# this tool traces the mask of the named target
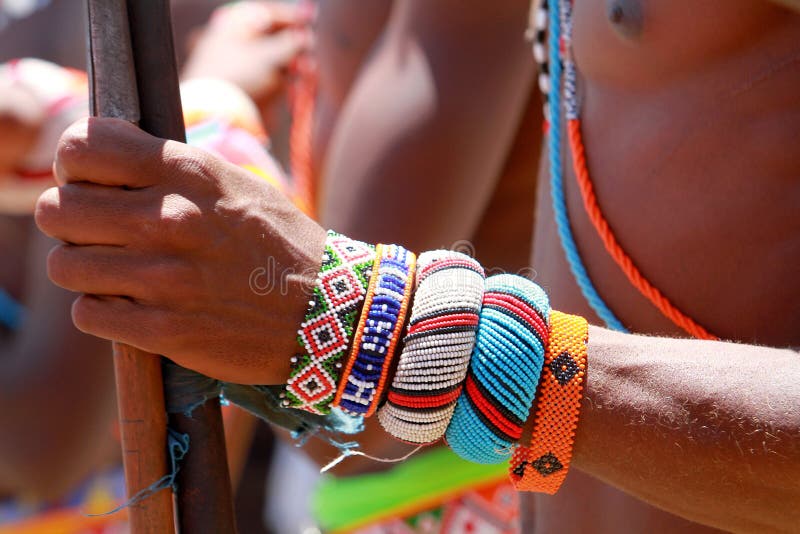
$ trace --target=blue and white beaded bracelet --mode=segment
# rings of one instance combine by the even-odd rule
[[[333,405],[351,415],[369,417],[375,412],[385,386],[389,370],[405,319],[411,295],[416,265],[416,255],[399,245],[378,245],[376,262],[348,364],[344,372]]]

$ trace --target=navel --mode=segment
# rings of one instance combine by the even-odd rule
[[[643,8],[640,0],[606,0],[606,9],[607,17],[615,31],[622,37],[627,39],[634,40],[638,39],[643,29]]]

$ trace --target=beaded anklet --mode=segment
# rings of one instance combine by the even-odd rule
[[[584,318],[552,311],[550,318],[550,338],[545,360],[545,366],[537,394],[538,400],[530,444],[518,447],[513,454],[509,469],[509,477],[518,491],[535,491],[553,494],[557,492],[566,477],[572,457],[572,449],[584,390],[588,336],[588,324]]]
[[[284,407],[296,408],[323,415],[330,413],[330,405],[336,393],[342,359],[347,353],[353,333],[353,325],[365,297],[375,257],[375,250],[372,246],[329,231],[321,266],[305,318],[298,331],[297,341],[303,352],[292,358],[292,370],[281,398]]]
[[[342,376],[342,380],[333,404],[352,415],[369,417],[374,413],[380,400],[394,353],[405,319],[410,298],[416,264],[416,255],[399,245],[377,245],[376,250],[377,258],[354,341],[349,362]]]
[[[444,435],[463,385],[473,347],[484,290],[484,272],[478,261],[458,252],[440,250],[423,253],[418,259],[417,286],[407,335],[404,339],[404,346],[386,404],[378,413],[379,420],[386,431],[399,440],[416,444],[428,444],[437,441]]]
[[[446,439],[450,447],[461,457],[472,462],[485,464],[500,463],[509,458],[511,448],[522,435],[523,426],[534,399],[548,341],[547,322],[550,310],[548,298],[539,286],[524,278],[512,275],[497,275],[487,279],[476,342],[464,390],[458,400],[454,414],[446,433]]]

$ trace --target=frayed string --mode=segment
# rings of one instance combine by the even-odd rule
[[[342,454],[320,469],[320,473],[325,473],[343,461],[348,457],[355,456],[360,456],[381,463],[396,463],[406,460],[419,451],[424,447],[424,445],[420,445],[403,456],[396,458],[383,458],[372,456],[357,449],[346,447],[349,445],[359,446],[356,442],[351,442],[346,444],[342,444]]]
[[[125,503],[110,511],[97,514],[85,514],[89,517],[94,517],[110,515],[137,504],[164,489],[171,488],[174,493],[177,489],[176,479],[180,468],[180,462],[188,452],[189,448],[189,436],[185,434],[180,433],[168,428],[168,451],[170,458],[170,472],[162,477],[146,488],[142,489],[133,496]]]

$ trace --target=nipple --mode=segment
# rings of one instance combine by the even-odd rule
[[[626,39],[635,40],[640,36],[643,25],[643,17],[641,0],[606,0],[606,7],[607,16],[616,32]]]

